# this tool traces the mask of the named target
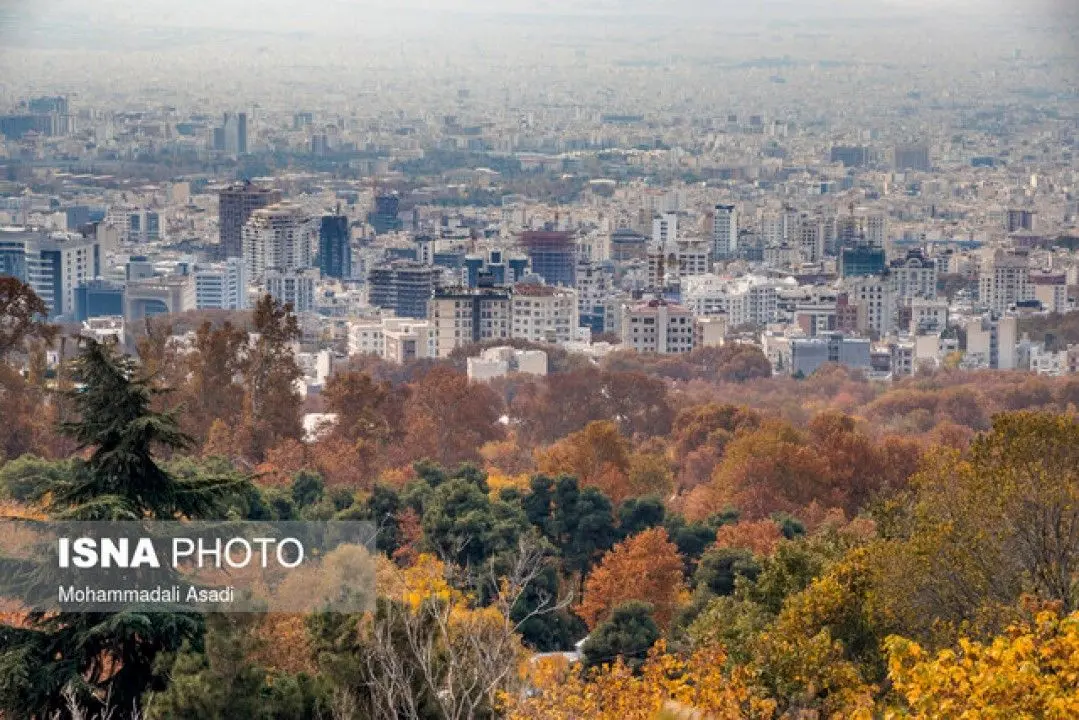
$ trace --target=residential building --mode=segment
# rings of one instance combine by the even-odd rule
[[[320,274],[318,268],[308,267],[304,268],[268,268],[263,275],[262,285],[265,292],[281,303],[291,305],[294,312],[299,313],[313,312],[317,308],[315,298],[316,288],[320,279]]]
[[[541,350],[522,350],[506,346],[486,348],[476,357],[467,357],[467,376],[470,381],[479,382],[487,382],[514,372],[539,376],[546,376],[548,368],[547,353]]]
[[[684,353],[693,350],[694,334],[693,312],[683,306],[657,299],[633,305],[623,305],[622,329],[622,346],[642,353],[673,354]]]
[[[392,311],[398,317],[424,318],[428,317],[428,305],[437,288],[440,275],[439,269],[411,261],[393,261],[372,268],[369,272],[367,285],[368,293],[368,303],[373,306]]]
[[[720,260],[732,258],[737,254],[739,233],[737,208],[733,205],[717,204],[714,209],[712,219],[712,257],[716,260]]]
[[[1014,315],[998,316],[986,315],[969,321],[966,326],[967,338],[967,347],[963,362],[964,367],[1009,370],[1017,368],[1018,320]]]
[[[447,357],[455,348],[474,343],[497,339],[507,339],[511,337],[511,292],[504,288],[439,288],[429,304],[427,317],[435,335],[437,357]]]
[[[888,274],[890,278],[895,299],[899,302],[913,298],[937,298],[938,270],[938,264],[936,259],[927,257],[921,249],[909,250],[904,258],[893,260],[888,267]]]
[[[312,221],[299,204],[282,202],[269,207],[254,210],[242,229],[243,247],[243,257],[249,277],[257,283],[268,269],[288,270],[309,268],[312,263],[312,247],[314,228]]]
[[[868,339],[845,337],[841,334],[835,333],[813,338],[795,338],[790,340],[790,351],[791,355],[790,370],[792,375],[808,377],[825,363],[835,363],[849,368],[868,370],[871,366],[870,352],[871,344]]]
[[[859,328],[860,332],[870,332],[879,337],[892,330],[896,323],[896,304],[889,279],[878,276],[846,277],[843,283],[852,300],[865,308],[865,328]]]
[[[1033,290],[1034,299],[1038,300],[1045,311],[1056,313],[1063,313],[1069,311],[1068,299],[1067,272],[1040,271],[1042,272],[1031,272],[1029,277]]]
[[[536,342],[564,343],[575,339],[579,325],[579,311],[577,293],[574,289],[569,288],[519,283],[513,287],[511,302],[511,337]]]
[[[1030,281],[1029,258],[1024,254],[997,250],[989,262],[983,264],[979,271],[979,304],[990,311],[999,314],[1007,312],[1017,304],[1034,298],[1034,288]]]
[[[209,264],[197,264],[191,274],[195,285],[195,295],[196,309],[206,309],[244,310],[249,307],[248,288],[250,280],[246,264],[242,258],[229,258],[224,262]]]

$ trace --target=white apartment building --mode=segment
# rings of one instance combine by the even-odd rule
[[[269,268],[289,269],[310,267],[312,258],[312,245],[317,234],[315,223],[305,212],[302,207],[294,203],[282,202],[271,206],[253,211],[250,218],[242,228],[242,255],[250,278],[257,283]]]
[[[1030,271],[1027,256],[998,250],[989,262],[983,263],[979,271],[979,304],[992,312],[1003,313],[1014,307],[1017,302],[1034,299],[1034,288],[1030,280]]]
[[[938,265],[935,259],[926,257],[919,249],[907,253],[905,258],[894,260],[889,266],[889,272],[894,296],[898,302],[912,298],[937,298]]]
[[[944,299],[932,299],[916,297],[907,301],[907,305],[911,312],[909,331],[913,333],[924,330],[943,330],[947,325],[949,309],[948,302]]]
[[[265,292],[283,304],[291,304],[294,312],[299,313],[305,313],[314,311],[316,307],[315,295],[317,286],[320,279],[320,272],[318,268],[297,268],[291,269],[269,268],[264,272],[262,286]]]
[[[887,240],[888,221],[886,216],[877,214],[866,216],[865,223],[865,232],[866,240],[872,245],[879,247],[884,247]]]
[[[579,322],[579,311],[577,291],[571,288],[526,284],[519,284],[514,287],[511,300],[511,337],[536,342],[564,343],[575,339]]]
[[[727,314],[729,325],[734,326],[749,324],[763,325],[776,321],[778,313],[779,284],[771,279],[757,275],[746,275],[733,280],[710,274],[685,279],[683,283],[683,299],[686,306],[697,316]]]
[[[621,335],[623,347],[643,353],[669,354],[686,353],[693,349],[694,337],[694,321],[692,312],[685,307],[661,300],[652,300],[635,305],[627,305],[623,307],[622,331]]]
[[[429,321],[405,317],[396,317],[390,316],[350,321],[348,325],[348,347],[350,355],[375,355],[389,361],[400,363],[410,359],[438,357],[434,331]]]
[[[244,310],[249,307],[248,291],[249,278],[247,267],[242,258],[228,258],[225,262],[202,265],[197,265],[192,273],[195,285],[196,309],[206,309]]]
[[[971,320],[967,324],[967,347],[962,366],[966,368],[984,368],[1010,370],[1017,368],[1018,319],[1014,316],[1010,315],[996,319],[988,316]]]

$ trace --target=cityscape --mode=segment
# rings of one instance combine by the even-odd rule
[[[571,718],[1076,717],[1079,582],[1079,8],[1063,0],[941,0],[706,2],[465,0],[278,3],[41,0],[0,9],[0,488],[0,718]],[[40,613],[18,598],[27,568],[7,563],[16,520],[372,522],[370,614],[205,615],[185,629],[164,612]],[[1030,646],[1034,670],[1012,676]]]

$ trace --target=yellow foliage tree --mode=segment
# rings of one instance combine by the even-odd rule
[[[680,717],[705,717],[711,720],[743,720],[771,718],[775,716],[775,702],[756,696],[751,690],[751,678],[744,668],[726,671],[727,656],[719,646],[706,647],[688,656],[668,654],[661,641],[653,649],[639,673],[635,673],[619,659],[612,665],[605,665],[584,676],[557,660],[538,663],[529,674],[529,683],[535,691],[523,697],[505,697],[504,704],[508,720],[652,720],[663,712]]]
[[[890,709],[885,717],[897,719],[932,720],[1039,718],[1061,720],[1079,717],[1079,612],[1063,618],[1053,611],[1042,611],[1031,621],[1013,625],[1003,634],[986,643],[960,638],[957,649],[944,649],[932,655],[915,642],[894,635],[886,640],[890,675],[901,706]]]

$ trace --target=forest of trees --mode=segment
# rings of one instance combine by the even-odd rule
[[[364,357],[338,368],[317,400],[295,391],[300,372],[289,347],[300,331],[291,311],[266,297],[243,323],[218,317],[197,325],[189,348],[172,343],[167,323],[151,324],[132,358],[107,344],[67,339],[79,351],[56,369],[46,368],[45,349],[58,343],[55,329],[39,323],[40,301],[13,281],[0,291],[0,519],[368,519],[378,526],[377,605],[372,613],[307,615],[45,614],[26,612],[14,598],[0,598],[0,718],[551,718],[1073,718],[1079,712],[1079,379],[943,370],[884,385],[832,365],[803,380],[772,377],[760,351],[740,344],[668,358],[617,353],[599,365],[555,351],[546,378],[514,376],[485,385],[469,384],[458,357],[394,366]],[[301,418],[314,403],[337,420],[306,438]],[[579,664],[565,658],[581,639]]]

